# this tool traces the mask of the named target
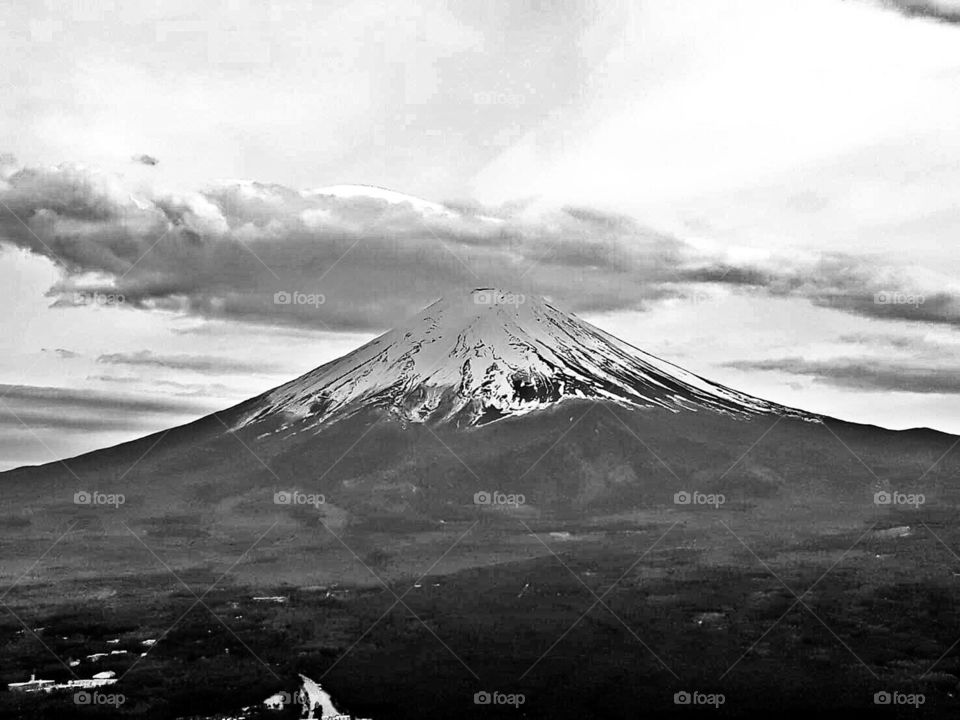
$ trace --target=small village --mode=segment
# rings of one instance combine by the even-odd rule
[[[50,680],[37,678],[32,674],[29,680],[11,683],[7,686],[9,691],[30,693],[37,692],[50,692],[60,690],[86,690],[114,684],[117,682],[115,671],[106,671],[94,674],[90,679],[75,679],[60,683]]]
[[[38,678],[32,673],[30,679],[18,682],[8,683],[7,687],[9,691],[22,693],[49,692],[65,690],[89,690],[114,684],[118,681],[115,671],[102,671],[94,674],[89,678],[76,678],[62,682],[46,679]],[[128,650],[117,649],[106,652],[100,652],[87,655],[85,660],[89,663],[96,663],[103,659],[130,654]],[[82,661],[75,659],[70,659],[67,664],[71,669],[79,666]],[[149,649],[157,640],[149,639],[141,642],[142,646]],[[119,644],[119,639],[107,640],[108,644]],[[140,652],[140,657],[145,657],[148,651]],[[38,628],[34,630],[42,632],[43,628]]]
[[[301,687],[293,693],[281,691],[265,699],[261,705],[267,710],[280,712],[291,705],[300,704],[302,708],[301,720],[371,720],[367,718],[355,718],[348,714],[340,712],[334,705],[330,696],[317,682],[301,674]],[[57,691],[86,691],[116,684],[118,680],[114,671],[105,671],[94,674],[91,678],[81,678],[60,682],[47,679],[41,679],[32,674],[29,680],[7,684],[10,692],[30,693],[49,693]],[[239,715],[220,715],[211,717],[207,720],[245,720],[253,713],[254,707],[244,707]],[[95,662],[97,656],[87,656]]]

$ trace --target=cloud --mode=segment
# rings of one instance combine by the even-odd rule
[[[0,385],[0,426],[8,428],[54,429],[99,431],[108,430],[128,430],[132,427],[140,427],[155,421],[151,416],[169,416],[200,415],[207,412],[207,407],[193,402],[140,397],[135,398],[92,390],[24,385]]]
[[[926,361],[939,361],[945,364],[950,363],[955,365],[960,362],[960,334],[953,334],[949,330],[939,334],[923,333],[897,333],[879,332],[869,333],[863,332],[842,334],[837,338],[840,343],[857,346],[874,352],[881,351],[885,353],[898,353],[911,359],[922,359]]]
[[[145,154],[139,154],[141,155],[136,155],[131,158],[134,162],[145,165],[150,166],[155,166],[159,164],[159,160],[151,155]]]
[[[954,367],[939,367],[899,361],[887,361],[876,358],[842,358],[813,361],[798,357],[783,358],[757,361],[739,361],[729,363],[725,366],[745,371],[779,372],[810,377],[819,382],[838,387],[863,391],[891,391],[928,394],[960,394],[960,379]]]
[[[171,311],[202,317],[320,329],[367,331],[385,329],[437,297],[479,286],[496,286],[523,293],[548,296],[574,312],[644,309],[663,299],[690,296],[703,285],[723,286],[736,291],[805,298],[812,303],[866,316],[960,325],[960,291],[950,279],[889,268],[841,253],[744,253],[704,250],[626,217],[575,206],[535,211],[522,204],[499,208],[446,206],[375,189],[364,191],[304,191],[254,182],[227,182],[196,192],[133,191],[115,177],[65,165],[55,168],[23,168],[9,158],[0,165],[0,199],[12,212],[0,214],[0,239],[56,262],[62,278],[49,292],[56,306],[88,305],[99,300],[126,308]],[[161,358],[117,356],[101,361],[163,365]]]
[[[801,297],[818,306],[878,319],[903,320],[960,326],[960,287],[955,280],[928,272],[921,272],[908,267],[898,268],[881,265],[871,259],[854,257],[848,254],[827,253],[772,254],[768,257],[732,263],[709,264],[689,270],[678,270],[686,279],[693,282],[713,282],[749,289],[757,289],[777,297]]]
[[[131,376],[93,375],[86,378],[88,380],[129,386],[146,385],[156,389],[161,389],[175,396],[188,397],[200,397],[206,399],[221,397],[238,397],[244,395],[236,389],[220,383],[186,383],[168,380],[155,380],[149,377]]]
[[[842,343],[861,345],[868,345],[874,347],[885,346],[906,349],[916,346],[917,339],[903,335],[888,334],[854,333],[850,333],[839,336],[838,340]]]
[[[72,359],[82,356],[78,353],[64,348],[42,348],[41,351],[47,353],[54,353],[58,358],[65,359]]]
[[[157,354],[146,349],[138,352],[101,354],[96,362],[113,365],[159,367],[168,369],[189,371],[207,374],[234,373],[270,373],[278,371],[278,366],[272,363],[253,361],[241,361],[217,356],[184,354],[166,355]]]
[[[909,17],[929,18],[945,23],[960,24],[960,3],[956,0],[881,0],[882,5],[896,10]]]

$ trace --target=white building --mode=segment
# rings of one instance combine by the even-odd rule
[[[28,692],[49,691],[55,685],[53,680],[36,679],[35,674],[31,674],[30,680],[22,682],[8,684],[8,690],[18,692]]]
[[[63,683],[57,683],[52,680],[37,679],[32,674],[29,681],[8,684],[8,690],[16,692],[50,692],[56,690],[66,690],[89,689],[111,685],[117,682],[115,671],[106,671],[96,674],[90,679],[73,679]]]

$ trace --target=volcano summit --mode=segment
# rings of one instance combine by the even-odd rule
[[[286,419],[282,427],[315,428],[369,407],[388,408],[407,421],[454,423],[458,426],[474,426],[539,410],[573,398],[609,401],[634,408],[663,408],[675,412],[705,410],[740,416],[768,414],[810,418],[814,416],[767,402],[709,381],[632,346],[541,299],[481,287],[461,296],[432,303],[405,325],[384,334],[346,356],[322,366],[256,399],[237,426],[244,427],[281,414]]]

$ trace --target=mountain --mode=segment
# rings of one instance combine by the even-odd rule
[[[632,408],[663,408],[675,412],[711,411],[737,416],[778,415],[815,420],[815,416],[761,400],[706,380],[628,344],[543,300],[490,288],[480,288],[456,298],[435,301],[405,325],[384,334],[346,356],[318,368],[270,392],[255,401],[238,424],[240,428],[282,416],[285,423],[276,431],[315,429],[370,407],[388,408],[405,421],[476,426],[533,412],[574,398],[607,401]]]
[[[430,305],[401,327],[284,385],[192,423],[77,457],[0,474],[5,514],[0,515],[0,539],[21,550],[25,569],[71,521],[86,533],[84,542],[65,544],[57,552],[76,553],[77,566],[60,559],[62,569],[89,566],[124,573],[139,545],[130,545],[130,531],[163,545],[172,558],[190,566],[198,561],[191,548],[202,547],[208,558],[235,558],[245,544],[273,523],[274,546],[260,548],[264,561],[247,569],[253,580],[309,577],[319,582],[357,571],[357,581],[368,580],[348,556],[334,566],[312,562],[318,551],[344,549],[328,531],[349,536],[351,545],[395,554],[397,543],[422,532],[451,543],[445,532],[476,522],[526,533],[515,517],[546,527],[614,527],[672,515],[706,523],[708,516],[676,502],[678,492],[724,495],[728,511],[801,524],[869,522],[880,512],[901,512],[901,507],[877,507],[875,492],[921,493],[928,513],[958,505],[959,438],[929,430],[896,431],[844,422],[764,401],[704,379],[634,347],[540,299],[481,289]],[[78,492],[122,495],[125,501],[111,511],[75,502]],[[477,495],[496,491],[525,499],[509,513],[477,502]],[[281,501],[292,491],[324,500],[315,507]],[[469,562],[486,563],[498,544],[489,540]]]

